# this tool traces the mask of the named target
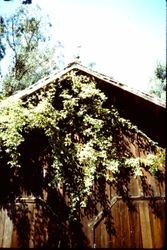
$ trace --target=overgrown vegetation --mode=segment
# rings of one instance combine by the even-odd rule
[[[21,100],[12,96],[0,102],[0,167],[4,166],[5,162],[14,171],[12,183],[19,182],[22,167],[21,162],[21,148],[25,140],[32,131],[39,130],[45,135],[49,142],[51,164],[47,170],[48,179],[47,184],[47,188],[56,189],[60,183],[63,184],[64,189],[68,198],[69,214],[69,220],[73,221],[80,220],[81,207],[85,214],[94,213],[98,213],[99,205],[109,223],[110,211],[109,201],[105,191],[106,183],[116,186],[119,182],[119,177],[124,169],[131,176],[138,176],[143,175],[142,167],[154,174],[158,171],[159,165],[164,163],[164,152],[152,141],[144,134],[128,121],[120,117],[118,112],[113,106],[109,108],[103,107],[107,97],[97,88],[94,79],[83,76],[77,76],[74,72],[67,76],[58,80],[45,89]],[[128,137],[131,144],[137,141],[139,148],[150,154],[145,158],[134,158],[132,153],[124,142],[124,136]]]

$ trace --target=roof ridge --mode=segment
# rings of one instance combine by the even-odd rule
[[[132,87],[115,80],[114,79],[114,78],[103,73],[100,73],[81,64],[81,61],[77,60],[73,60],[75,61],[70,62],[67,66],[60,70],[41,79],[27,88],[23,90],[16,92],[13,96],[16,98],[23,98],[28,95],[52,82],[64,75],[72,70],[76,69],[80,70],[97,78],[124,90],[141,97],[156,104],[157,105],[161,106],[164,108],[166,108],[165,102],[153,97],[153,96],[147,93],[141,91]]]
[[[121,88],[134,94],[144,98],[145,99],[152,102],[165,108],[166,106],[165,102],[161,101],[160,99],[156,98],[150,94],[137,89],[130,86],[126,84],[124,84],[116,80],[111,76],[109,76],[103,73],[99,73],[98,71],[95,71],[83,65],[76,62],[73,64],[70,65],[72,66],[76,66],[81,70],[83,70],[90,74],[92,74],[96,77],[102,77],[102,79],[100,80],[109,81],[116,86]]]

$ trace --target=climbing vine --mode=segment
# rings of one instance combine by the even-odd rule
[[[112,106],[105,109],[104,104],[107,98],[96,86],[95,80],[85,76],[79,76],[74,73],[72,73],[67,76],[62,78],[51,84],[48,88],[27,97],[24,100],[18,99],[14,96],[1,101],[0,106],[0,152],[1,166],[3,163],[3,156],[6,155],[7,159],[7,165],[11,168],[21,168],[19,148],[25,140],[25,135],[36,129],[42,130],[48,140],[51,150],[52,163],[49,170],[51,177],[47,183],[48,187],[56,188],[59,183],[62,183],[68,197],[68,205],[70,209],[69,216],[71,220],[77,220],[80,216],[80,210],[82,207],[86,214],[91,203],[92,211],[96,211],[98,202],[106,215],[109,211],[109,205],[105,192],[105,183],[115,183],[118,175],[123,168],[130,169],[132,175],[137,176],[143,174],[142,167],[147,165],[147,169],[154,175],[158,169],[159,165],[164,163],[164,152],[152,141],[135,126],[129,121],[119,116],[119,112]],[[147,152],[152,152],[144,158],[135,158],[125,143],[123,143],[125,134],[131,143],[135,143],[138,137],[138,147],[143,149]]]

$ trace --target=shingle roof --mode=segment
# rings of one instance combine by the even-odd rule
[[[97,79],[110,84],[125,91],[129,92],[144,99],[157,105],[165,108],[166,106],[166,104],[165,103],[150,95],[135,89],[131,87],[121,83],[119,81],[115,81],[112,77],[97,72],[84,66],[77,62],[72,62],[65,68],[59,72],[48,76],[48,77],[42,79],[37,82],[29,87],[21,91],[19,91],[15,94],[13,96],[17,98],[21,98],[21,99],[27,96],[44,87],[65,75],[69,72],[74,70],[78,70],[89,75],[93,76]]]

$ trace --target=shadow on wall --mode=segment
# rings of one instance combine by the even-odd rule
[[[34,247],[83,247],[89,244],[82,230],[82,225],[78,222],[71,223],[68,219],[68,207],[65,202],[64,198],[57,189],[48,188],[47,183],[50,177],[47,175],[44,182],[43,173],[43,168],[52,162],[51,161],[49,151],[50,150],[48,141],[41,131],[33,131],[25,140],[20,148],[21,157],[20,162],[22,167],[17,169],[8,167],[7,163],[8,159],[5,156],[0,163],[0,231],[1,236],[0,237],[0,247],[21,247],[25,248]]]
[[[7,164],[8,160],[4,149],[4,157],[0,159],[0,243],[0,247],[21,247],[25,248],[34,247],[84,247],[89,246],[89,241],[87,237],[86,232],[84,233],[82,224],[78,221],[70,222],[68,218],[69,209],[64,197],[57,188],[53,189],[47,185],[51,177],[49,167],[52,162],[48,140],[41,131],[33,131],[25,136],[25,140],[19,149],[21,156],[20,160],[21,168],[10,168]],[[131,169],[122,168],[116,177],[116,181],[113,185],[114,193],[111,193],[111,197],[107,196],[104,206],[115,195],[120,196],[131,211],[137,211],[131,197],[130,189],[131,173]],[[143,192],[143,196],[149,197],[150,205],[153,211],[158,217],[162,217],[162,211],[160,211],[155,198],[155,193],[152,186],[148,181],[146,177],[141,177],[141,184]],[[113,235],[117,233],[114,228],[116,222],[110,213],[111,221],[107,222],[112,226],[108,229],[108,233]],[[101,180],[98,184],[101,189],[102,200],[105,201],[103,194],[105,193],[106,185],[105,181]],[[85,213],[93,218],[99,213],[90,207]],[[161,184],[165,179],[160,173],[158,182]],[[47,174],[43,179],[44,169],[47,169]],[[107,207],[106,212],[110,210]]]

